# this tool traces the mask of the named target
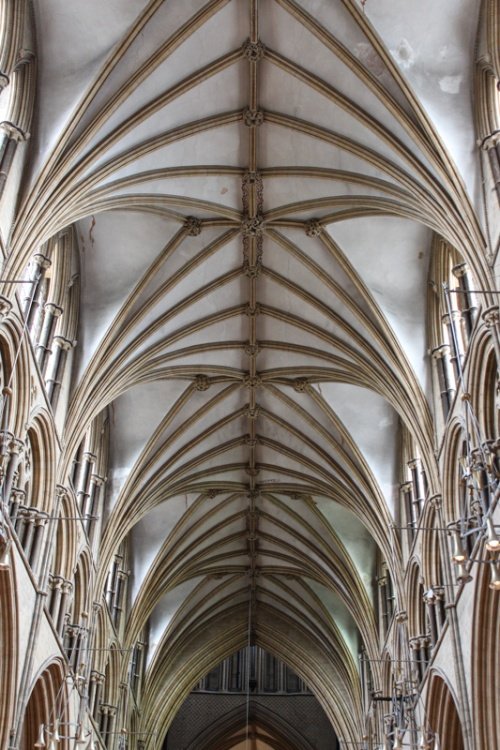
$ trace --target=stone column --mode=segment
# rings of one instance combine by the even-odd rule
[[[57,318],[61,316],[63,312],[62,308],[52,303],[46,303],[44,307],[44,314],[42,327],[36,348],[36,357],[41,371],[44,376],[46,369],[49,357],[52,352],[52,338],[56,324]]]
[[[7,179],[12,166],[19,142],[26,141],[30,135],[25,133],[19,128],[11,122],[5,121],[0,124],[0,199],[2,197]],[[4,76],[0,77],[3,81]]]
[[[500,204],[500,132],[497,131],[486,137],[482,142],[481,147],[487,154],[491,170],[494,186],[499,202]]]
[[[67,339],[61,336],[55,336],[53,340],[52,353],[47,369],[46,388],[48,397],[54,411],[57,407],[58,401],[63,380],[69,351],[73,348],[73,343]]]
[[[436,362],[439,385],[445,420],[450,409],[455,393],[455,383],[450,364],[450,347],[446,344],[442,344],[431,351],[431,356]]]

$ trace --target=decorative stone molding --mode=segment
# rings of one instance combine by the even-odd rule
[[[12,309],[12,304],[10,300],[4,296],[0,296],[0,322],[7,318],[10,313]]]
[[[247,388],[260,388],[262,385],[262,380],[261,376],[257,375],[253,376],[249,374],[246,374],[243,379],[243,385]]]
[[[485,309],[482,314],[482,318],[485,324],[486,328],[490,330],[495,328],[498,324],[500,320],[500,311],[498,305],[494,305]]]
[[[9,77],[5,74],[0,72],[0,90],[7,87],[8,86],[10,81]]]
[[[264,112],[261,110],[254,110],[247,107],[243,112],[243,121],[246,127],[259,127],[264,121]]]
[[[442,507],[442,497],[440,494],[436,494],[432,496],[431,496],[428,501],[430,505],[430,507],[437,511],[441,509]]]
[[[293,382],[293,387],[296,392],[305,392],[307,389],[309,383],[308,382],[307,378],[298,378]]]
[[[306,222],[305,231],[307,236],[312,238],[319,237],[323,231],[323,227],[319,220],[315,219],[312,219]]]
[[[213,499],[219,495],[223,491],[219,488],[209,488],[204,494],[207,498],[212,499]]]
[[[482,149],[480,150],[488,151],[493,148],[500,144],[500,130],[495,130],[481,141],[478,141],[478,146]]]
[[[252,420],[256,420],[259,415],[261,411],[261,409],[260,405],[256,404],[253,408],[249,405],[248,404],[244,412],[246,417]]]
[[[254,217],[247,217],[242,221],[241,226],[241,230],[244,237],[256,237],[262,234],[264,226],[264,222],[261,215],[258,215]]]
[[[8,121],[4,121],[0,123],[0,129],[4,131],[8,138],[16,142],[20,142],[27,141],[31,135],[25,132],[20,128],[13,123]]]
[[[260,353],[261,349],[261,347],[258,343],[252,344],[250,342],[245,345],[244,349],[245,353],[249,356],[255,356]]]
[[[62,336],[54,336],[53,340],[56,345],[61,349],[65,351],[69,351],[76,345],[76,341],[71,341],[66,338]]]
[[[256,278],[260,276],[262,270],[262,266],[260,262],[258,262],[254,265],[251,265],[247,260],[243,265],[243,271],[244,275],[251,279]]]
[[[201,374],[197,375],[194,381],[194,385],[196,390],[202,392],[208,390],[210,386],[210,382],[208,376]]]
[[[247,41],[243,44],[242,49],[243,54],[244,58],[252,62],[257,62],[262,59],[265,55],[265,47],[263,43],[259,40],[257,42],[253,42],[248,38]]]
[[[402,624],[408,620],[408,615],[406,610],[402,609],[395,612],[394,615],[395,620],[398,624]]]
[[[29,64],[35,60],[35,53],[31,50],[27,48],[22,48],[18,50],[14,66],[15,71],[19,70],[23,66]]]
[[[257,467],[253,467],[249,465],[245,466],[245,471],[247,475],[253,477],[257,476],[260,472],[260,469]]]
[[[244,174],[242,180],[243,185],[249,186],[251,185],[255,185],[262,181],[262,177],[260,172],[258,171],[247,170]]]
[[[184,221],[183,228],[189,236],[197,236],[201,234],[202,228],[202,224],[201,220],[197,218],[192,216],[188,216]]]
[[[452,268],[452,272],[456,278],[462,278],[468,273],[469,269],[468,265],[465,261],[456,265]]]
[[[51,265],[51,260],[47,257],[40,253],[36,253],[33,257],[33,261],[42,269],[44,270],[48,269]]]
[[[441,344],[441,345],[432,349],[430,353],[432,358],[436,360],[441,359],[449,355],[450,351],[450,348],[448,344]]]
[[[245,444],[250,447],[255,447],[258,443],[258,442],[257,438],[253,437],[250,435],[246,435],[245,438]]]
[[[245,314],[249,317],[253,317],[259,315],[261,312],[261,308],[259,304],[255,304],[253,307],[251,304],[247,304],[245,308]]]

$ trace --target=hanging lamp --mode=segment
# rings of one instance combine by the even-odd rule
[[[495,591],[500,591],[500,572],[498,563],[492,561],[490,565],[491,571],[491,579],[489,584],[489,588]]]
[[[463,563],[467,558],[466,553],[462,545],[462,540],[458,529],[455,525],[449,530],[452,535],[452,550],[451,561],[459,565]]]
[[[39,728],[39,731],[38,738],[35,744],[34,743],[34,748],[45,748],[46,746],[45,740],[44,737],[44,726],[42,723]]]
[[[500,551],[500,540],[497,535],[493,521],[491,517],[486,517],[486,540],[485,545],[487,550],[494,553]]]

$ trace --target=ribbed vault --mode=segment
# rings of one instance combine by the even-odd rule
[[[398,546],[390,530],[399,429],[404,424],[425,457],[434,455],[426,352],[425,307],[428,262],[433,232],[459,248],[481,286],[487,275],[476,249],[485,245],[465,185],[475,178],[447,151],[439,129],[417,97],[399,62],[355,0],[188,0],[181,2],[133,0],[106,26],[108,8],[93,0],[35,2],[40,41],[40,79],[53,85],[41,104],[30,177],[14,228],[6,278],[21,274],[32,253],[59,230],[76,222],[82,269],[82,307],[76,373],[68,406],[60,479],[67,476],[86,427],[108,406],[111,416],[110,504],[101,552],[97,591],[102,588],[117,545],[128,539],[133,569],[133,604],[125,641],[131,647],[148,620],[153,632],[142,730],[163,734],[192,685],[210,668],[246,643],[249,622],[254,641],[292,666],[318,696],[340,736],[356,741],[361,712],[356,655],[361,644],[375,659],[377,634],[372,586],[378,559],[389,565],[397,597],[402,585]],[[463,2],[442,0],[450,17],[458,19]],[[466,51],[471,40],[458,31],[452,43]],[[425,465],[431,491],[436,481],[436,465]]]

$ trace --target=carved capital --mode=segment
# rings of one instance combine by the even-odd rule
[[[20,48],[17,53],[14,66],[14,70],[17,71],[23,66],[29,64],[35,60],[35,53],[31,50],[27,48]]]
[[[7,137],[16,142],[20,142],[28,140],[30,134],[25,132],[20,128],[13,123],[8,121],[4,121],[0,123],[0,128],[6,133]]]
[[[490,330],[494,328],[498,325],[500,318],[500,313],[498,305],[494,305],[489,307],[483,311],[482,316],[484,322],[486,327]]]
[[[68,339],[62,336],[55,336],[53,340],[56,345],[63,351],[69,351],[75,346],[76,342],[68,340]]]
[[[8,298],[4,296],[0,296],[0,322],[6,318],[7,318],[10,313],[12,309],[12,303]]]
[[[192,216],[188,216],[185,220],[182,228],[186,231],[189,236],[196,236],[200,235],[202,228],[202,224],[201,220],[197,218]]]
[[[436,494],[432,496],[431,496],[428,501],[431,507],[435,510],[440,510],[442,507],[442,497],[440,494]]]
[[[265,53],[265,47],[263,43],[259,40],[257,42],[253,42],[249,39],[243,44],[242,48],[243,56],[251,62],[256,62],[260,60],[264,57]]]
[[[38,268],[45,270],[51,266],[51,260],[47,257],[40,253],[36,253],[33,257],[34,263],[40,267]]]
[[[398,610],[397,612],[396,610],[394,617],[395,617],[395,621],[399,624],[401,624],[407,621],[408,617],[407,612],[406,610]]]
[[[491,149],[496,147],[496,145],[500,143],[500,130],[497,130],[485,137],[479,144],[482,150],[487,151],[491,150]]]
[[[59,306],[52,302],[47,302],[44,307],[45,311],[51,314],[55,317],[59,317],[61,316],[63,312],[63,308]]]
[[[264,112],[261,110],[256,110],[248,108],[243,111],[243,120],[244,124],[248,127],[259,127],[264,121]]]
[[[431,354],[432,358],[436,360],[441,359],[449,355],[450,351],[450,347],[446,344],[443,344],[431,350]]]
[[[468,264],[465,262],[461,262],[453,267],[452,270],[453,275],[458,278],[464,277],[467,273],[469,269]]]

